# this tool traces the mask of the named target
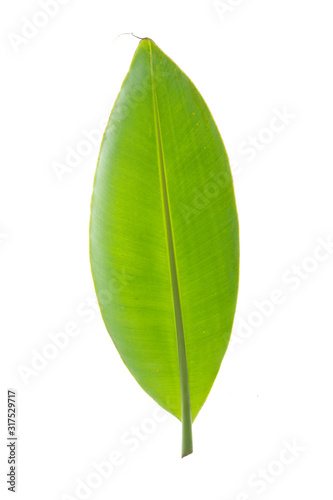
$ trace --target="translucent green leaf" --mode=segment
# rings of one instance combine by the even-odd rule
[[[230,338],[237,297],[239,258],[238,221],[231,174],[227,155],[218,130],[205,102],[189,78],[149,39],[143,39],[138,47],[111,114],[103,139],[95,177],[90,219],[90,255],[93,278],[102,315],[107,329],[123,361],[144,390],[165,409],[183,422],[182,456],[192,452],[192,424],[208,395],[218,371]]]

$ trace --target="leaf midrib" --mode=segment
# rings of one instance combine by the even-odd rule
[[[179,288],[179,284],[176,261],[176,257],[169,201],[162,140],[158,105],[154,77],[152,53],[151,41],[149,40],[151,76],[156,137],[158,156],[158,162],[161,186],[161,191],[163,202],[163,210],[168,251],[168,256],[171,280],[174,311],[177,341],[180,380],[181,398],[181,417],[183,429],[182,457],[192,452],[192,427],[191,408],[189,387],[187,363],[184,331]]]

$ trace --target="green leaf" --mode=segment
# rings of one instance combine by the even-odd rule
[[[232,179],[227,155],[218,130],[205,102],[189,78],[149,39],[143,39],[138,47],[111,114],[103,139],[95,177],[90,219],[90,259],[95,288],[105,325],[123,361],[144,390],[165,409],[182,421],[183,431],[182,457],[192,452],[192,424],[208,395],[218,371],[229,342],[237,299],[239,258],[238,223]]]

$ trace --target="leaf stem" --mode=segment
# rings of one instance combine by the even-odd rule
[[[158,108],[153,69],[151,43],[150,46],[150,52],[151,72],[156,131],[162,192],[168,249],[174,309],[177,338],[181,399],[182,440],[182,457],[193,453],[192,432],[192,421],[188,374],[184,332],[181,307],[176,261],[173,235],[171,218],[168,197],[167,185],[164,161],[163,148],[160,128]]]

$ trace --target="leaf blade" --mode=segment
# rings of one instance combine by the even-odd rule
[[[139,45],[114,107],[104,136],[95,179],[91,210],[90,249],[92,272],[104,322],[123,360],[139,383],[161,406],[180,419],[186,415],[194,420],[207,397],[218,371],[230,337],[237,296],[239,248],[238,239],[238,221],[229,162],[217,128],[205,103],[191,81],[151,40],[144,39]],[[110,276],[123,270],[135,277],[127,286],[108,296]],[[186,410],[186,389],[191,396]],[[183,361],[181,351],[182,329],[184,346]],[[109,303],[103,303],[103,295],[109,298]]]

